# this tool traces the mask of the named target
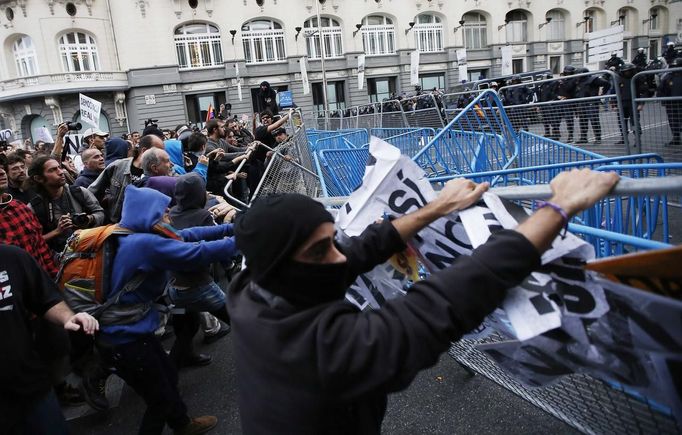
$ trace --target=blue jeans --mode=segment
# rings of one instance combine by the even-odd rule
[[[180,308],[184,308],[189,311],[200,312],[211,312],[219,310],[225,306],[226,300],[225,294],[219,286],[214,281],[208,284],[188,288],[171,286],[169,289],[169,295],[173,304]]]

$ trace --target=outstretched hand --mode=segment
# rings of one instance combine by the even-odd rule
[[[72,331],[77,331],[82,328],[85,333],[89,335],[94,335],[95,332],[99,330],[99,324],[97,320],[92,316],[86,313],[79,313],[72,316],[64,325],[64,329]]]
[[[561,173],[552,180],[550,184],[553,195],[551,202],[555,203],[562,207],[569,217],[577,213],[590,207],[607,194],[618,182],[620,178],[615,172],[599,172],[588,169],[575,169]]]
[[[444,188],[439,192],[438,196],[433,202],[438,209],[439,213],[443,216],[447,215],[455,211],[465,209],[476,203],[489,188],[489,183],[486,182],[479,184],[467,179],[454,179],[447,182]]]

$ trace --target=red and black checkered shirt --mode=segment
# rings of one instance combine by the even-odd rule
[[[54,278],[58,271],[58,267],[50,249],[42,236],[42,228],[37,218],[28,206],[16,200],[12,200],[7,204],[0,207],[0,243],[13,245],[25,250]]]

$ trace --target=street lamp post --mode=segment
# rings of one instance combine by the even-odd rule
[[[322,27],[320,11],[320,1],[316,0],[316,7],[318,30],[318,34],[320,39],[321,55],[321,67],[322,71],[323,91],[323,106],[325,114],[325,120],[328,116],[328,109],[329,109],[327,97],[327,80],[325,64],[325,45],[324,36],[322,32]]]

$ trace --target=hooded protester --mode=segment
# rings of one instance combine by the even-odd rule
[[[118,137],[113,137],[105,142],[105,166],[107,166],[111,163],[115,161],[120,159],[124,159],[128,157],[128,151],[130,146],[128,142]]]
[[[126,381],[145,401],[147,408],[139,429],[139,433],[161,433],[166,423],[178,434],[196,434],[205,433],[216,425],[216,417],[210,416],[189,419],[187,408],[179,394],[177,370],[153,333],[159,327],[159,315],[152,303],[163,294],[168,278],[168,272],[188,272],[215,262],[229,259],[236,252],[230,224],[177,230],[171,226],[165,212],[171,199],[158,191],[128,185],[125,190],[120,226],[134,233],[118,237],[118,247],[112,265],[110,284],[104,299],[115,298],[113,319],[107,319],[108,311],[100,318],[101,331],[98,341],[99,350],[105,362],[115,367],[117,375]],[[135,282],[138,286],[132,291],[119,294],[121,290]]]
[[[183,152],[183,145],[180,139],[169,139],[164,142],[166,152],[168,153],[172,164],[173,164],[173,172],[177,175],[182,175],[187,173],[185,166],[185,160]],[[199,159],[192,172],[196,172],[206,180],[208,168],[208,165]]]
[[[155,176],[151,177],[145,178],[146,182],[143,187],[147,187],[159,191],[172,199],[169,205],[171,207],[175,205],[175,200],[176,184],[179,178],[175,176]],[[136,187],[142,187],[141,185]]]
[[[260,85],[260,89],[258,93],[257,106],[258,112],[269,111],[271,112],[273,116],[278,115],[279,110],[276,98],[277,93],[272,89],[268,81],[263,81]]]
[[[173,315],[173,323],[176,340],[170,354],[178,367],[193,365],[204,365],[210,363],[211,359],[209,355],[195,354],[193,348],[193,339],[200,326],[199,312],[209,312],[229,325],[230,321],[225,304],[225,294],[214,281],[208,264],[197,269],[187,272],[173,272],[173,280],[169,290],[169,295],[175,306],[186,310],[185,315]],[[176,205],[169,212],[171,223],[175,228],[182,229],[191,227],[208,226],[216,225],[210,212],[205,209],[206,203],[206,183],[198,174],[191,173],[178,177],[175,192]]]
[[[406,247],[405,243],[431,222],[476,203],[488,186],[463,180],[450,180],[433,201],[402,217],[369,226],[361,235],[346,239],[342,245],[334,241],[333,217],[315,200],[298,194],[274,195],[256,200],[248,210],[237,218],[235,226],[236,243],[246,258],[246,267],[231,284],[227,302],[233,325],[233,348],[238,386],[238,402],[243,433],[254,434],[290,433],[303,434],[380,434],[388,394],[407,388],[419,371],[436,363],[440,355],[456,340],[475,327],[504,300],[506,290],[521,282],[540,262],[540,256],[575,213],[592,205],[612,188],[618,180],[617,174],[574,170],[560,174],[551,184],[554,195],[551,204],[538,210],[514,230],[500,230],[469,256],[459,256],[452,265],[413,284],[405,296],[386,301],[380,310],[361,311],[344,299],[345,289],[362,273],[369,271]]]

